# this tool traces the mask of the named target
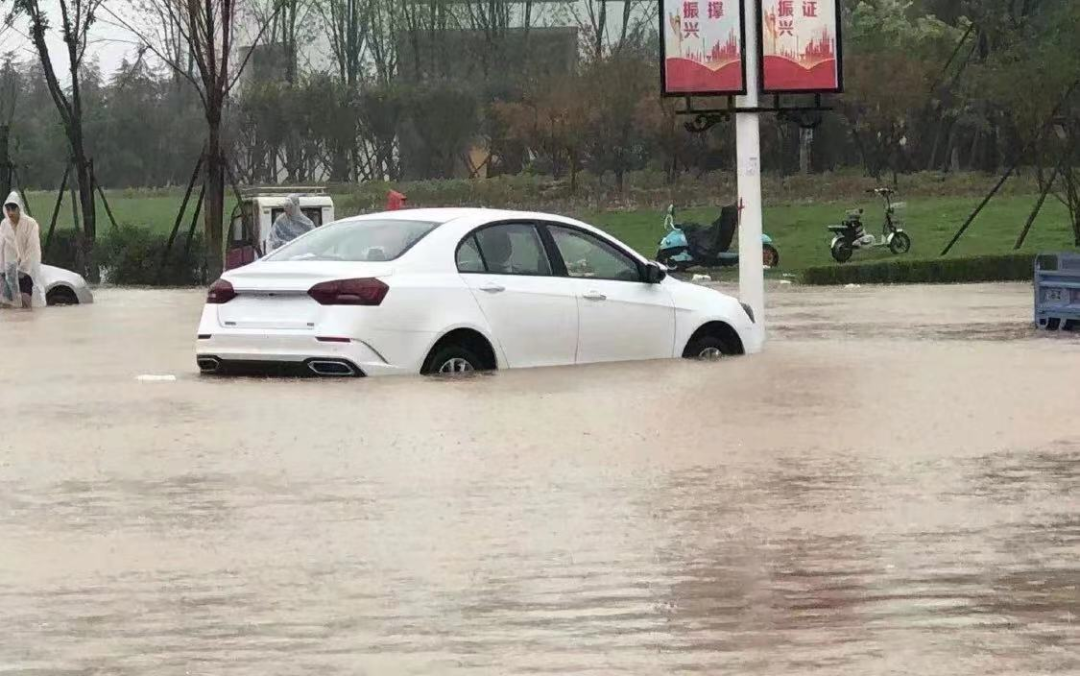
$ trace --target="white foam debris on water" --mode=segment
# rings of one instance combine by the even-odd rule
[[[145,374],[137,375],[135,379],[140,382],[174,382],[177,380],[176,376],[167,374],[163,375]]]
[[[692,278],[692,282],[711,282],[712,280],[711,276],[702,274],[694,274]]]

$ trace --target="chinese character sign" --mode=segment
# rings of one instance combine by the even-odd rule
[[[840,64],[839,25],[839,0],[762,0],[761,44],[763,77],[763,91],[769,93],[796,92],[839,92],[842,84]]]
[[[745,74],[743,58],[743,27],[742,0],[662,0],[661,16],[664,51],[663,71],[664,95],[715,95],[740,94],[745,92]]]

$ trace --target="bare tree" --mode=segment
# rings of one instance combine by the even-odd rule
[[[329,32],[330,45],[336,72],[340,81],[352,89],[357,86],[361,77],[366,43],[371,24],[373,5],[378,0],[322,0],[315,6]]]
[[[92,162],[87,153],[84,132],[81,70],[88,43],[88,33],[95,22],[102,0],[52,0],[60,15],[59,32],[65,47],[65,59],[69,77],[68,87],[64,87],[56,71],[48,43],[48,37],[52,28],[51,18],[39,0],[13,0],[14,17],[23,16],[29,21],[29,34],[42,68],[48,90],[58,111],[61,123],[64,128],[74,168],[82,219],[82,229],[78,236],[78,266],[83,274],[93,281],[97,281],[98,273],[93,261],[93,250],[96,237],[96,212],[94,194]]]
[[[12,188],[12,173],[13,165],[10,155],[10,135],[19,89],[19,76],[11,59],[7,57],[0,71],[0,195],[6,196]],[[3,37],[4,25],[0,23],[0,37]]]
[[[224,245],[223,234],[226,164],[223,148],[222,126],[227,101],[251,55],[277,14],[277,8],[259,26],[246,56],[236,64],[234,60],[235,43],[240,16],[239,0],[137,0],[136,7],[156,28],[142,30],[114,12],[110,12],[115,20],[139,37],[145,45],[176,73],[190,81],[199,96],[207,128],[206,153],[204,160],[204,228],[207,250],[207,270],[210,275],[217,277],[223,268]],[[189,69],[177,59],[177,52],[169,49],[177,44],[162,32],[166,26],[175,31],[195,68]]]
[[[396,45],[396,38],[401,22],[401,14],[398,3],[394,0],[367,0],[369,4],[369,17],[368,48],[374,68],[377,82],[382,85],[389,85],[397,72],[398,56]]]
[[[609,35],[611,18],[608,7],[617,3],[612,0],[581,0],[580,4],[571,10],[579,26],[586,35],[587,45],[587,54],[595,60],[603,59],[607,48],[618,54],[628,45],[640,40],[653,24],[659,4],[648,0],[620,0],[621,11],[618,15],[617,39]]]
[[[263,0],[254,6],[252,14],[256,24],[266,26],[265,42],[280,47],[286,60],[284,78],[291,86],[296,83],[301,53],[300,42],[308,38],[304,31],[310,27],[313,9],[320,10],[309,0]]]
[[[478,57],[484,76],[488,76],[492,68],[497,68],[505,62],[503,58],[506,34],[511,25],[513,3],[509,0],[465,0],[465,16],[469,29],[483,37],[481,41],[476,41],[474,49],[479,52]],[[526,2],[530,16],[532,2]]]
[[[256,23],[267,26],[265,42],[272,47],[279,50],[285,60],[284,79],[290,94],[294,94],[297,84],[300,55],[300,43],[303,38],[303,28],[308,25],[313,4],[307,0],[266,0],[266,4],[256,3],[253,13]],[[302,179],[304,161],[303,140],[298,129],[292,128],[287,135],[284,145],[284,163],[291,183]]]

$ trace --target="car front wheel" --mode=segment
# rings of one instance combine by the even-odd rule
[[[702,361],[715,361],[738,354],[722,337],[712,335],[706,335],[693,339],[684,352],[684,358]]]
[[[46,297],[46,304],[49,306],[58,306],[79,305],[79,300],[77,294],[71,289],[65,286],[58,286],[50,290]]]

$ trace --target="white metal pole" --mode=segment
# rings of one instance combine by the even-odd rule
[[[759,332],[765,337],[765,313],[762,233],[763,229],[763,214],[761,180],[760,112],[736,113],[737,156],[739,205],[741,217],[739,232],[739,255],[740,299],[753,308]],[[757,108],[759,104],[759,24],[762,18],[758,16],[758,0],[742,0],[746,22],[745,30],[744,59],[746,64],[747,94],[737,99],[739,108]]]

